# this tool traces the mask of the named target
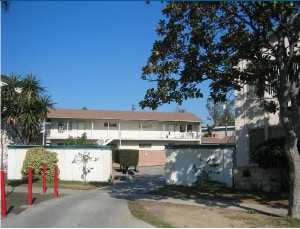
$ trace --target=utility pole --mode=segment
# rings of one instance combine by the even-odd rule
[[[134,104],[130,105],[133,107],[131,108],[133,112],[134,111],[136,110],[136,105]]]
[[[223,107],[225,118],[225,137],[227,137],[227,100],[224,105],[223,103]]]

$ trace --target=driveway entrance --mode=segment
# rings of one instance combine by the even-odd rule
[[[123,181],[115,182],[113,186],[110,189],[110,194],[112,197],[124,199],[136,198],[140,194],[146,193],[151,190],[156,189],[165,185],[166,181],[165,174],[165,166],[150,166],[148,167],[139,167],[139,172],[134,172],[133,167],[129,168],[130,173],[134,173],[132,175],[128,174],[123,174],[116,169],[113,172],[113,176],[122,176],[128,178]]]

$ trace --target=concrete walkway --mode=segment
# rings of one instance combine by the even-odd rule
[[[125,199],[121,199],[111,198],[108,194],[106,190],[98,189],[87,191],[69,192],[65,190],[60,190],[60,193],[69,194],[61,197],[43,202],[37,205],[33,205],[29,207],[24,211],[18,215],[9,216],[1,221],[1,227],[16,228],[73,228],[150,228],[152,226],[132,216],[129,210]],[[21,191],[19,188],[14,191]]]

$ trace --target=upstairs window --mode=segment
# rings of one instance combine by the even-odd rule
[[[148,129],[152,128],[152,123],[140,123],[139,126],[140,129]]]
[[[180,127],[180,132],[192,132],[192,125],[191,124],[185,125],[186,124],[181,124]]]
[[[64,131],[65,127],[65,125],[63,121],[58,121],[58,132],[61,133]]]
[[[180,132],[186,132],[186,125],[181,124],[180,127]]]
[[[117,123],[107,122],[105,122],[104,125],[104,127],[117,127]]]
[[[68,125],[68,130],[72,130],[72,122],[69,122]]]

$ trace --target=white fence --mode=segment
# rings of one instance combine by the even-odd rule
[[[210,174],[210,179],[224,183],[229,187],[233,187],[233,153],[235,149],[233,146],[223,145],[225,146],[217,145],[167,145],[166,148],[166,184],[185,185],[191,186],[197,179],[200,174],[201,170],[206,172]]]
[[[59,177],[60,180],[69,180],[78,181],[83,180],[81,177],[82,173],[82,169],[80,163],[72,163],[76,155],[85,153],[89,153],[91,157],[98,159],[95,161],[90,161],[86,164],[90,168],[92,168],[90,173],[87,174],[86,179],[88,181],[106,182],[110,180],[112,175],[112,151],[110,147],[100,146],[94,147],[89,147],[55,146],[45,146],[46,150],[57,153],[58,160],[57,164],[60,172]],[[8,162],[7,179],[15,180],[16,179],[22,179],[21,171],[26,154],[29,149],[36,146],[8,146]]]

